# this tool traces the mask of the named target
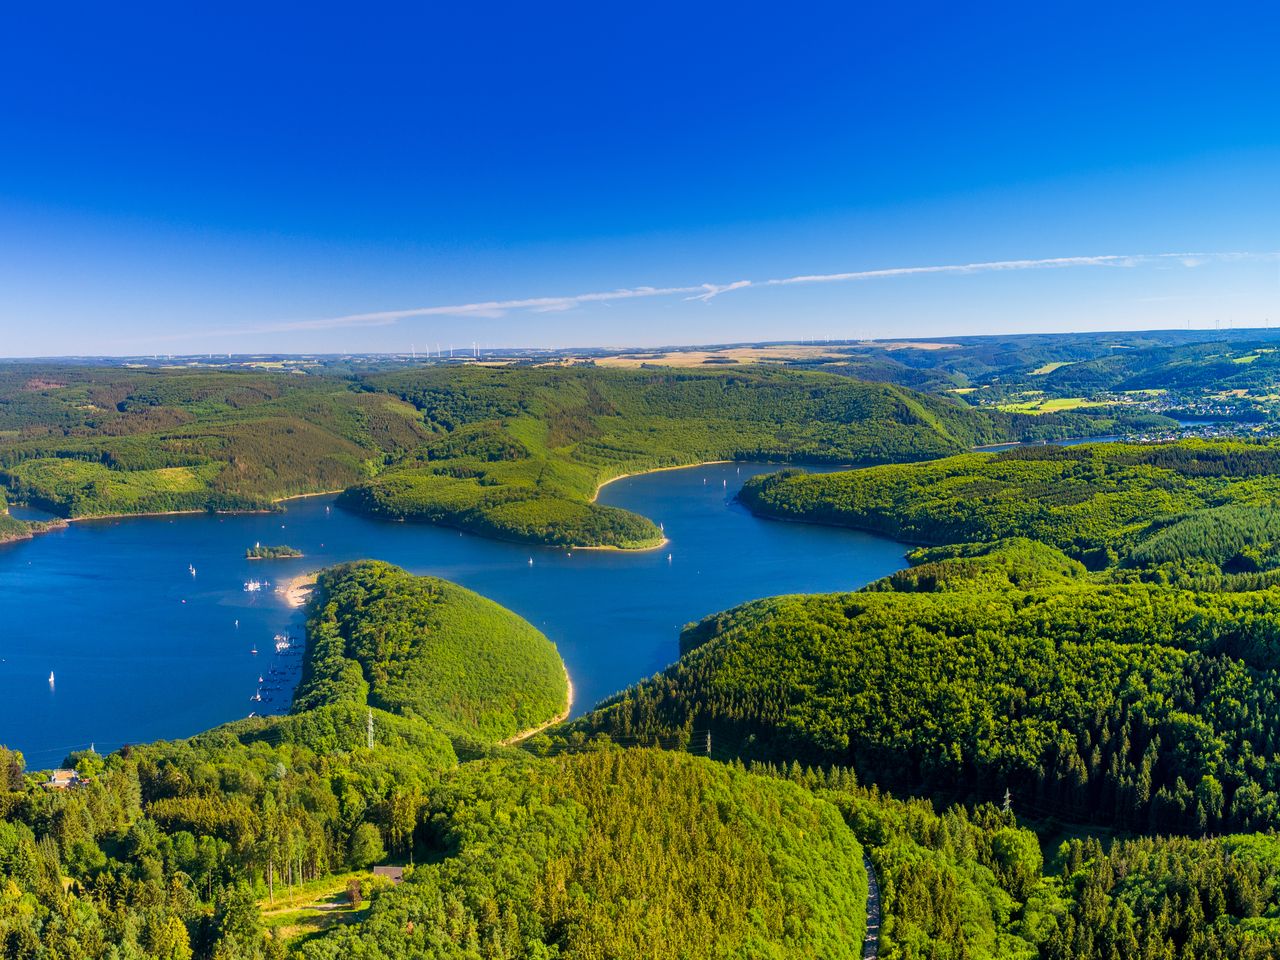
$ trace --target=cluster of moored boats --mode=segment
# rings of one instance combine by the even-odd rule
[[[302,646],[294,643],[289,633],[275,635],[273,639],[276,661],[265,673],[258,676],[256,692],[249,698],[252,703],[273,703],[278,694],[282,699],[287,699],[284,695],[284,691],[295,683],[301,667]],[[259,654],[256,645],[250,650],[253,655]],[[256,716],[258,711],[253,711],[249,716]]]
[[[256,691],[249,699],[252,704],[272,704],[279,697],[283,702],[289,699],[285,691],[296,683],[301,668],[302,644],[296,644],[288,633],[280,633],[273,636],[274,656],[272,664],[264,674],[258,674]],[[251,579],[243,583],[243,591],[255,594],[271,587],[271,583],[265,580]],[[197,574],[194,564],[188,564],[188,572],[194,579]],[[54,673],[50,672],[48,682],[51,689],[54,685]],[[250,651],[255,657],[260,653],[255,643]],[[259,715],[256,709],[248,715],[251,717]],[[262,708],[264,713],[275,712],[269,708]],[[237,619],[235,625],[238,630],[241,622]]]

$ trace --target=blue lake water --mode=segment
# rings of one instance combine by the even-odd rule
[[[301,617],[273,588],[292,577],[345,559],[376,558],[456,582],[496,600],[531,621],[556,643],[575,683],[574,714],[676,660],[681,625],[747,600],[776,594],[854,589],[905,566],[903,545],[855,531],[759,520],[731,500],[744,480],[777,465],[717,464],[622,479],[603,488],[599,502],[631,509],[662,523],[671,543],[652,552],[570,551],[499,542],[425,525],[377,521],[339,510],[330,496],[291,501],[285,514],[193,515],[84,522],[0,549],[0,744],[25,751],[30,768],[54,766],[68,752],[94,743],[101,752],[131,742],[186,736],[251,712],[285,712],[299,659],[274,654],[272,637],[286,631],[301,639]],[[243,552],[256,542],[296,546],[307,555],[299,560],[248,561]],[[285,679],[269,703],[249,700],[274,667]],[[247,593],[243,585],[252,578],[271,581],[267,589]]]

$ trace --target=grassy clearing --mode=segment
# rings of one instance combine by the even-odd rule
[[[1262,355],[1274,352],[1274,349],[1261,349],[1252,353],[1232,358],[1232,362],[1236,364],[1245,365],[1251,364],[1260,359]]]
[[[327,877],[278,892],[274,899],[265,898],[258,902],[265,926],[288,940],[317,934],[334,926],[359,922],[368,914],[370,901],[365,899],[359,907],[353,908],[348,901],[347,886],[350,880],[369,881],[372,875],[368,872],[358,871]]]
[[[1030,414],[1034,415],[1069,411],[1084,408],[1106,406],[1107,404],[1101,401],[1091,401],[1084,398],[1077,397],[1073,398],[1047,398],[996,405],[1001,412]]]
[[[1060,368],[1071,365],[1074,362],[1068,361],[1059,361],[1046,363],[1031,371],[1029,375],[1037,376],[1049,374]]]

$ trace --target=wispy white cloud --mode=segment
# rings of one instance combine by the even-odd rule
[[[702,284],[700,292],[684,298],[685,300],[707,302],[720,294],[753,286],[753,282],[749,280],[741,280],[726,284],[720,284],[706,283]]]
[[[729,283],[705,283],[690,287],[641,287],[569,296],[486,302],[354,315],[318,321],[299,321],[290,329],[303,329],[385,323],[413,317],[439,316],[496,318],[518,310],[541,312],[564,311],[583,304],[639,298],[682,295],[684,300],[707,302],[724,294],[751,288],[859,281],[924,275],[965,274],[1088,267],[1131,267],[1168,261],[1189,268],[1216,261],[1235,261],[1247,259],[1278,259],[1279,253],[1179,253],[1104,255],[989,261],[955,264],[910,266],[825,274],[810,274],[756,281],[740,280]]]
[[[1147,257],[1128,255],[1090,256],[993,261],[957,264],[900,267],[832,274],[804,275],[765,281],[767,286],[839,282],[934,274],[964,274],[1072,267],[1101,266],[1134,266]]]
[[[1191,269],[1208,263],[1254,260],[1280,260],[1280,252],[1218,252],[1202,253],[1115,254],[896,267],[825,274],[807,274],[755,281],[746,279],[733,282],[664,287],[642,286],[561,296],[539,297],[429,306],[351,314],[326,318],[283,321],[250,328],[228,329],[174,336],[170,339],[189,339],[200,336],[238,336],[268,333],[384,326],[411,319],[437,317],[496,319],[518,312],[545,313],[563,312],[587,304],[607,305],[619,301],[680,296],[687,301],[708,302],[725,294],[756,288],[864,281],[926,275],[962,275],[1031,270],[1116,267],[1123,268],[1160,264]]]
[[[590,303],[605,303],[621,300],[694,294],[705,295],[709,289],[719,293],[736,286],[719,287],[709,284],[695,286],[658,288],[646,286],[564,296],[542,297],[433,306],[354,314],[322,319],[289,321],[274,325],[271,330],[306,330],[388,325],[407,319],[438,316],[487,318],[499,318],[513,311],[525,310],[538,313],[559,312]]]

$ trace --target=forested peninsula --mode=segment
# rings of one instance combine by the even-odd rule
[[[738,495],[744,504],[761,516],[854,527],[921,544],[987,543],[1010,537],[1025,537],[1057,547],[1093,570],[1110,570],[1118,577],[1129,575],[1218,588],[1228,583],[1253,588],[1273,582],[1280,539],[1280,443],[1190,440],[1174,443],[1019,447],[996,453],[972,453],[919,464],[810,475],[786,471],[750,479]]]

